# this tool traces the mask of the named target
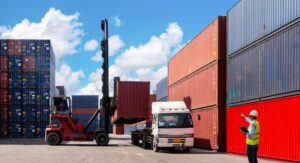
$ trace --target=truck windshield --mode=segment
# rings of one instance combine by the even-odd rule
[[[168,113],[166,114],[162,114],[158,115],[158,127],[161,128],[189,128],[193,127],[192,118],[191,120],[191,115],[188,113]]]

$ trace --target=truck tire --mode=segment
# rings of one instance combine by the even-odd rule
[[[109,138],[107,134],[105,133],[98,133],[95,138],[95,140],[98,146],[107,146],[109,141]]]
[[[133,133],[131,135],[131,143],[135,145],[139,144],[139,141]]]
[[[188,147],[185,147],[184,149],[183,147],[183,151],[187,153],[191,151],[189,150],[192,148]]]
[[[46,140],[47,144],[52,146],[57,145],[59,145],[62,141],[62,139],[60,135],[56,132],[51,132],[47,134]]]
[[[142,148],[147,149],[149,145],[149,143],[147,141],[147,135],[143,135],[142,144]]]
[[[153,151],[155,152],[159,152],[159,147],[158,147],[156,142],[153,142]]]

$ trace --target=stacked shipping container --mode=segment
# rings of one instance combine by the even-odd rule
[[[44,130],[49,121],[50,105],[50,98],[54,95],[55,89],[54,85],[55,81],[55,60],[53,51],[49,40],[0,40],[0,50],[1,64],[0,68],[1,78],[0,90],[1,89],[0,99],[1,110],[0,108],[1,133],[0,137],[12,137],[19,138],[24,137],[28,138],[39,137],[44,137]]]
[[[157,83],[156,88],[156,92],[157,98],[156,100],[160,102],[164,102],[168,101],[168,78],[166,77],[164,78]]]
[[[73,95],[72,98],[72,117],[82,123],[86,125],[88,122],[90,118],[91,118],[98,108],[99,104],[99,97],[96,95]],[[98,128],[97,120],[96,118],[92,123],[88,129],[88,131],[94,131]],[[103,128],[103,115],[103,113],[100,117],[101,124],[102,126],[99,126]]]
[[[300,148],[298,140],[300,133],[296,129],[299,123],[298,118],[300,115],[299,109],[295,106],[299,106],[299,96],[290,96],[299,94],[300,88],[300,55],[300,2],[297,0],[282,1],[278,0],[268,0],[264,1],[256,0],[242,0],[235,5],[228,13],[228,66],[227,101],[229,106],[227,112],[227,151],[229,152],[245,154],[245,139],[239,132],[237,127],[245,122],[238,116],[242,113],[247,113],[253,109],[258,110],[259,115],[258,119],[261,124],[259,156],[268,157],[287,160],[300,161],[299,148]],[[289,139],[285,139],[288,135]]]
[[[195,146],[197,147],[213,149],[221,151],[225,150],[225,120],[226,88],[226,61],[226,17],[219,17],[214,21],[171,59],[168,66],[168,97],[170,101],[185,101],[186,105],[192,110],[192,114],[195,132]]]

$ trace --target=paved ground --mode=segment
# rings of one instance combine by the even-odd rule
[[[58,146],[47,146],[42,139],[0,139],[0,162],[8,163],[13,162],[32,163],[36,162],[41,163],[47,162],[52,163],[82,163],[91,162],[96,163],[100,162],[107,163],[184,163],[230,163],[247,162],[246,157],[239,156],[196,149],[192,149],[191,153],[185,153],[178,151],[169,152],[167,151],[161,151],[160,153],[156,153],[151,150],[145,150],[137,146],[134,146],[129,143],[130,141],[128,136],[111,136],[111,140],[109,146],[103,147],[96,146],[94,142],[72,142]],[[260,160],[260,163],[274,162],[275,161]]]

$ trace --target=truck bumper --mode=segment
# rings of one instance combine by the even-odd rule
[[[158,147],[167,148],[186,147],[193,147],[194,145],[194,138],[158,138]]]

